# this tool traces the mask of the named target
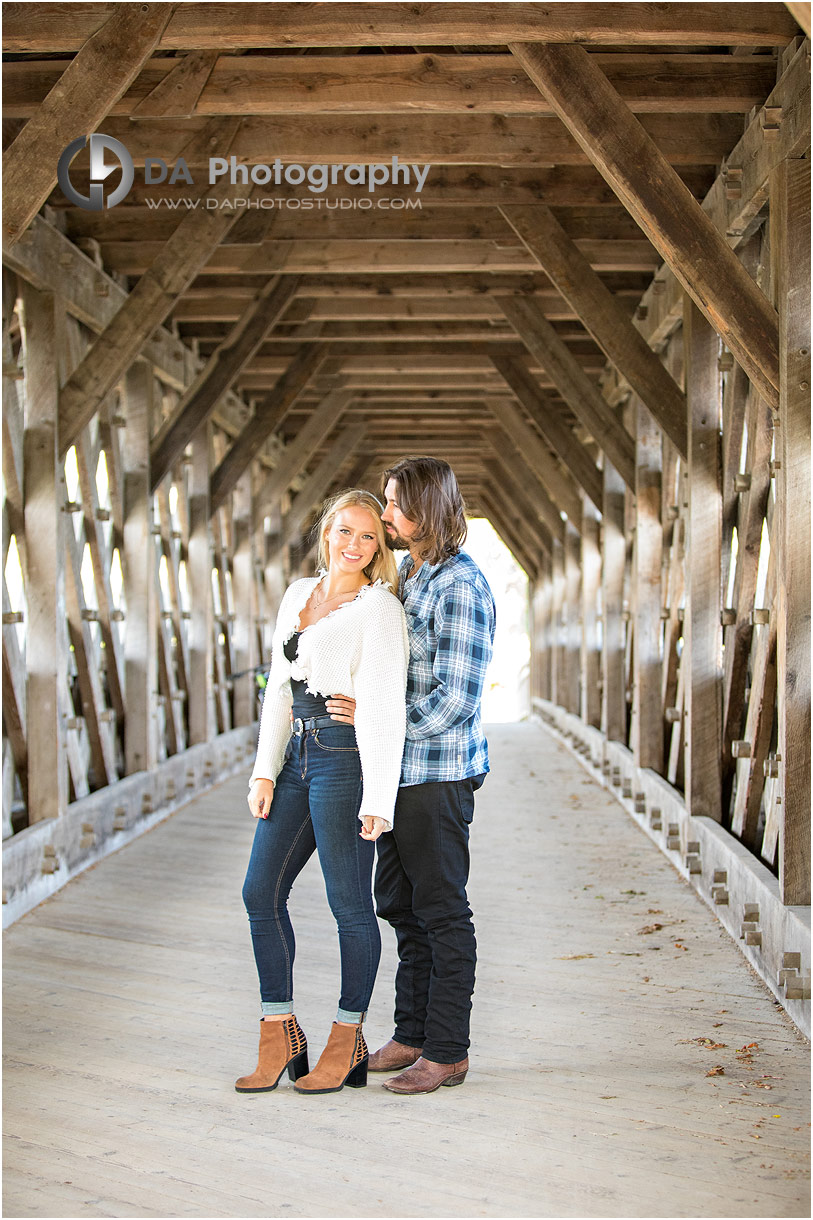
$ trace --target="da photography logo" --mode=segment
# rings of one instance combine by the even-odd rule
[[[405,186],[417,197],[423,189],[432,165],[403,162],[395,155],[384,163],[306,164],[283,162],[279,156],[271,163],[245,163],[234,157],[213,156],[208,157],[207,172],[208,185],[213,186],[223,177],[233,186],[265,185],[302,187],[312,196],[324,196],[330,187],[354,187],[367,191],[367,203],[360,199],[337,200],[333,205],[326,199],[294,199],[287,202],[305,207],[323,203],[327,206],[374,206],[370,200],[380,188]],[[72,140],[60,155],[57,168],[58,185],[72,204],[87,210],[98,211],[113,208],[125,198],[133,185],[135,174],[133,157],[122,141],[98,132]],[[194,187],[196,180],[184,158],[179,156],[172,165],[159,156],[144,156],[142,170],[144,186],[187,184]],[[273,206],[278,200],[197,198],[172,200],[164,197],[154,201],[147,197],[148,206],[159,205],[211,208],[242,206]],[[81,194],[71,183],[70,170],[74,157],[87,146],[90,154],[90,183],[88,195]],[[420,206],[419,202],[385,196],[376,206]],[[121,182],[105,194],[105,181],[120,168]],[[108,164],[107,155],[115,159]]]
[[[89,137],[81,136],[69,143],[60,156],[57,171],[58,183],[63,192],[72,203],[87,210],[99,211],[114,207],[124,199],[132,186],[134,178],[134,161],[122,142],[102,133],[93,133]],[[71,161],[89,143],[90,155],[90,184],[88,196],[80,194],[72,185],[69,174]],[[118,169],[122,170],[122,175],[120,184],[105,199],[104,186],[105,180]],[[116,159],[111,165],[105,161],[105,152],[111,153]]]

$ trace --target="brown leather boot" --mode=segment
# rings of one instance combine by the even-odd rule
[[[294,1087],[299,1093],[316,1094],[331,1093],[341,1090],[345,1084],[354,1088],[365,1087],[367,1080],[368,1050],[361,1031],[361,1025],[351,1026],[334,1022],[327,1044],[316,1066],[312,1072],[296,1081]]]
[[[293,1013],[283,1021],[271,1021],[261,1020],[258,1064],[254,1073],[238,1079],[235,1083],[235,1090],[242,1093],[258,1093],[275,1089],[283,1072],[287,1066],[290,1079],[294,1081],[308,1072],[307,1041]]]
[[[440,1064],[420,1057],[413,1065],[398,1076],[383,1083],[383,1087],[395,1093],[407,1095],[429,1093],[441,1086],[456,1086],[464,1082],[468,1069],[468,1057],[454,1064]]]
[[[397,1071],[412,1066],[421,1055],[421,1049],[409,1046],[391,1039],[370,1057],[368,1064],[368,1070],[372,1072]]]

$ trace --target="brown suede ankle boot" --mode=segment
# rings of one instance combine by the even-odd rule
[[[294,1083],[294,1088],[301,1093],[316,1094],[331,1093],[341,1090],[345,1084],[354,1088],[364,1087],[367,1082],[368,1049],[361,1031],[361,1025],[351,1026],[334,1022],[327,1044],[314,1070]]]
[[[308,1072],[307,1041],[293,1013],[283,1021],[273,1021],[261,1020],[258,1064],[254,1073],[238,1079],[235,1083],[235,1090],[242,1093],[257,1093],[275,1089],[283,1072],[287,1066],[290,1078],[294,1081]]]

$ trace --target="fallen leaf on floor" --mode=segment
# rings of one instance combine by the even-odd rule
[[[605,1100],[607,1100],[616,1099],[617,1095],[600,1095],[600,1099]]]
[[[721,1065],[716,1065],[715,1067],[705,1073],[707,1077],[712,1077],[724,1075],[725,1073],[724,1067]]]
[[[662,929],[663,925],[659,923],[652,923],[654,924],[647,925],[642,928],[638,929],[637,934],[641,935],[654,933]]]
[[[557,958],[556,960],[581,960],[595,957],[595,955],[591,953],[585,953],[583,954],[577,954],[565,955]]]
[[[650,976],[644,976],[642,980],[644,983],[648,983],[650,980]]]
[[[679,942],[674,942],[674,947],[684,951],[688,951],[688,947]]]
[[[698,1037],[691,1039],[679,1040],[679,1044],[696,1044],[706,1049],[721,1049],[726,1048],[727,1044],[715,1042],[711,1039],[706,1037]]]
[[[771,1090],[774,1087],[770,1084],[762,1081],[754,1082],[754,1087]]]
[[[718,1023],[713,1023],[713,1027],[715,1028],[723,1026],[724,1025],[723,1021]]]
[[[755,1042],[747,1044],[737,1050],[735,1053],[739,1055],[744,1054],[750,1055],[752,1051],[760,1049],[758,1043]]]
[[[662,909],[654,908],[647,909],[647,914],[658,914],[663,913]]]

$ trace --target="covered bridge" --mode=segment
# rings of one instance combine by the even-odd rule
[[[810,1032],[810,4],[772,3],[132,3],[4,4],[3,429],[3,910],[12,923],[90,865],[252,764],[258,709],[256,674],[268,664],[274,616],[286,581],[314,569],[310,528],[324,496],[347,485],[378,489],[381,469],[404,453],[433,453],[455,468],[471,515],[488,518],[529,578],[532,713],[638,823],[637,854],[662,852],[711,909],[799,1029]]]

